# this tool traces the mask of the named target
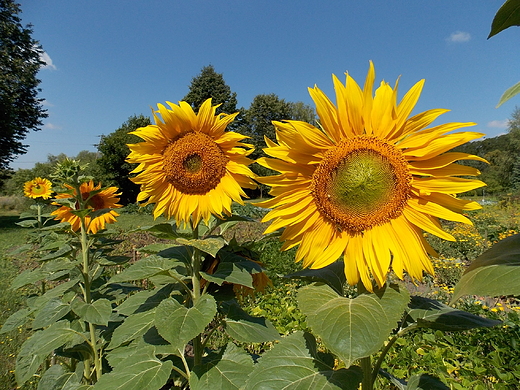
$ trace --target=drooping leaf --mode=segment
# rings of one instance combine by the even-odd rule
[[[166,239],[174,239],[182,237],[189,238],[193,236],[192,230],[187,227],[187,229],[177,228],[174,223],[169,223],[164,223],[158,224],[151,226],[146,227],[142,227],[138,230],[151,232],[155,236],[159,238]]]
[[[163,362],[155,357],[155,351],[152,347],[140,349],[120,362],[112,372],[103,375],[94,386],[92,390],[158,390],[165,385],[170,376],[171,370],[173,365],[171,361],[167,361]]]
[[[58,298],[53,298],[46,303],[36,315],[32,325],[34,329],[42,328],[50,325],[54,323],[64,317],[71,309],[70,304],[63,302]]]
[[[491,29],[489,34],[488,39],[493,36],[506,29],[512,26],[520,26],[520,0],[506,0],[497,12],[492,22]]]
[[[407,321],[415,322],[419,327],[449,331],[457,331],[485,327],[491,327],[500,324],[502,321],[493,320],[482,317],[460,310],[451,307],[432,299],[416,296],[412,296],[409,306],[410,310],[408,312]]]
[[[45,278],[45,274],[42,272],[41,268],[37,268],[32,270],[26,270],[19,274],[13,281],[10,288],[15,290],[26,285],[33,284]]]
[[[17,382],[20,385],[26,382],[38,369],[48,355],[56,349],[74,339],[75,333],[70,329],[68,321],[59,321],[43,330],[35,332],[32,336],[23,343],[20,351],[17,357],[15,374]]]
[[[147,311],[154,308],[163,300],[169,297],[175,286],[170,284],[153,290],[149,290],[141,291],[128,297],[122,304],[118,306],[116,310],[121,314],[128,316],[134,313]]]
[[[29,220],[23,220],[19,222],[16,222],[16,225],[23,227],[30,227],[32,228],[37,226],[38,221],[33,219]]]
[[[225,240],[221,237],[209,237],[202,239],[195,239],[177,238],[176,240],[179,244],[193,247],[198,249],[203,252],[211,255],[215,258],[217,253],[225,244]]]
[[[66,244],[65,245],[61,247],[57,250],[53,252],[51,252],[44,256],[39,260],[43,261],[46,261],[57,258],[66,256],[68,254],[72,251],[72,247],[70,245]]]
[[[452,299],[452,303],[464,295],[494,296],[509,295],[520,295],[520,233],[498,242],[472,262],[458,282],[455,287]]]
[[[157,306],[155,314],[155,325],[160,335],[170,343],[175,350],[180,350],[184,351],[184,346],[191,340],[204,331],[206,327],[212,320],[217,312],[215,299],[211,295],[205,294],[200,297],[193,307],[187,308],[172,298],[164,300]]]
[[[124,322],[114,330],[111,341],[107,349],[113,349],[123,344],[131,341],[144,334],[154,324],[155,314],[155,309],[144,312],[133,314],[126,318]]]
[[[112,307],[110,301],[106,299],[98,299],[94,301],[90,304],[88,304],[79,299],[75,299],[72,304],[72,309],[82,320],[93,324],[107,326],[112,312]]]
[[[205,272],[200,273],[202,277],[206,280],[217,284],[220,286],[225,282],[229,283],[242,285],[253,289],[252,281],[252,277],[250,273],[243,267],[238,264],[226,262],[221,262],[213,274],[209,274]]]
[[[245,387],[249,390],[306,390],[310,389],[317,390],[357,390],[362,378],[362,373],[359,367],[335,370],[332,366],[326,364],[317,351],[316,343],[314,337],[308,333],[296,332],[284,338],[269,351],[260,358],[253,371],[249,376]]]
[[[518,82],[518,83],[507,89],[501,97],[496,107],[497,108],[510,99],[514,96],[520,93],[520,82]]]
[[[344,261],[337,261],[327,266],[319,269],[306,269],[284,276],[287,278],[308,280],[306,281],[325,283],[331,287],[339,294],[343,294],[343,287],[346,281],[344,269]]]
[[[28,308],[22,308],[16,312],[11,315],[5,322],[0,330],[0,334],[4,333],[9,332],[23,325],[28,321],[28,317],[32,312],[32,310]]]
[[[138,261],[118,274],[117,274],[110,279],[109,283],[122,282],[144,279],[153,276],[162,272],[167,272],[171,269],[181,264],[173,259],[169,259],[157,256],[149,256]]]
[[[250,355],[232,343],[228,343],[224,353],[218,356],[213,360],[201,366],[194,367],[190,379],[190,390],[212,390],[216,389],[223,390],[236,390],[243,389],[249,374],[253,369],[253,361]]]
[[[397,286],[386,287],[371,294],[363,294],[353,299],[346,298],[337,294],[333,289],[326,285],[312,285],[300,289],[297,297],[300,309],[307,317],[307,322],[315,334],[321,338],[325,346],[333,352],[349,367],[357,359],[368,356],[376,352],[381,348],[391,332],[397,325],[409,301],[409,295],[405,290],[401,291]]]
[[[38,384],[38,390],[74,390],[78,389],[81,385],[81,373],[77,372],[72,372],[66,371],[64,366],[59,364],[55,364],[45,371],[40,380]]]
[[[406,388],[406,390],[448,390],[451,389],[437,378],[431,375],[427,374],[421,374],[419,375],[414,375],[409,378]]]
[[[225,330],[228,335],[238,341],[246,343],[258,343],[271,341],[279,339],[280,337],[279,333],[268,319],[261,317],[254,317],[245,312],[235,301],[224,305],[224,313],[227,315],[224,321],[225,325]]]
[[[140,248],[139,247],[139,252],[147,253],[148,254],[156,254],[162,251],[167,250],[173,247],[171,243],[153,243]]]

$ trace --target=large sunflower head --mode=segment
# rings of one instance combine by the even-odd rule
[[[50,198],[52,194],[52,183],[46,178],[37,177],[32,180],[28,181],[24,183],[24,195],[29,198],[36,199],[41,198],[46,200]]]
[[[232,201],[244,204],[241,198],[246,196],[241,187],[254,189],[253,172],[247,167],[252,161],[247,157],[252,151],[251,145],[240,142],[246,137],[238,133],[224,130],[237,114],[228,115],[224,114],[216,115],[216,106],[211,106],[211,98],[202,104],[197,115],[188,103],[181,101],[178,105],[168,102],[169,109],[160,104],[154,115],[156,124],[138,129],[131,133],[143,138],[143,142],[128,145],[131,151],[126,161],[139,164],[133,172],[139,174],[131,180],[142,187],[137,201],[147,201],[143,205],[154,203],[154,217],[164,214],[168,218],[173,217],[178,224],[191,222],[195,226],[203,219],[208,222],[212,214],[221,218],[225,214],[230,215]]]
[[[93,180],[80,184],[81,199],[86,202],[86,207],[94,211],[119,208],[123,206],[118,203],[118,188],[112,186],[101,190],[101,184],[95,186]],[[96,217],[85,216],[85,224],[87,231],[94,234],[101,230],[105,229],[105,224],[116,222],[116,217],[120,215],[112,209]],[[71,212],[73,208],[62,204],[61,207],[51,213],[56,219],[62,222],[70,222],[72,231],[78,231],[81,227],[81,222],[80,217]],[[60,193],[56,195],[56,199],[62,199],[77,198],[77,191],[71,186],[65,184],[65,187],[71,191],[67,193]],[[74,209],[78,210],[80,206],[77,201]],[[52,203],[58,205],[58,203]]]
[[[321,129],[300,121],[275,122],[277,143],[267,139],[266,153],[273,158],[262,158],[257,162],[266,167],[278,171],[279,175],[257,179],[272,187],[273,198],[258,205],[274,209],[265,216],[264,221],[274,220],[265,233],[285,227],[281,237],[285,241],[283,249],[298,246],[296,261],[302,260],[306,267],[321,268],[343,257],[347,279],[350,284],[361,282],[371,290],[373,278],[380,287],[384,284],[390,267],[401,279],[406,271],[413,280],[421,280],[424,271],[434,273],[428,254],[435,254],[423,237],[423,230],[448,240],[455,240],[439,225],[439,218],[472,224],[461,212],[480,208],[477,203],[455,198],[454,194],[471,190],[486,185],[481,181],[458,177],[480,174],[476,169],[455,163],[463,159],[486,161],[477,156],[447,151],[484,134],[473,132],[451,132],[475,123],[451,123],[428,127],[436,118],[448,110],[434,109],[409,117],[422,91],[424,80],[414,85],[398,103],[397,88],[382,82],[373,95],[375,73],[371,63],[363,89],[347,74],[345,85],[333,75],[336,98],[335,104],[317,87],[308,90],[316,105]]]

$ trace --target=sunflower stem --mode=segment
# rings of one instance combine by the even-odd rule
[[[374,383],[372,379],[372,375],[371,358],[370,356],[366,357],[360,359],[361,366],[363,373],[362,387],[360,388],[363,390],[372,390],[374,389],[373,385]]]
[[[193,298],[193,304],[195,305],[201,297],[201,285],[200,281],[201,277],[200,275],[201,261],[201,254],[199,249],[194,248],[192,255],[192,276]],[[194,357],[194,365],[196,366],[201,364],[202,360],[203,350],[202,339],[202,335],[200,334],[193,339]],[[193,238],[194,240],[198,239],[199,234],[198,223],[193,230]]]

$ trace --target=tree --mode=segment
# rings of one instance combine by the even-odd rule
[[[43,99],[38,99],[37,94],[41,91],[38,87],[40,81],[36,76],[37,72],[44,63],[40,58],[42,49],[38,42],[31,37],[32,31],[30,24],[24,28],[18,15],[21,11],[19,5],[11,0],[0,0],[0,169],[6,169],[15,156],[26,153],[28,146],[21,143],[30,130],[38,130],[47,114],[42,105]]]
[[[265,146],[264,136],[273,140],[276,139],[275,132],[275,128],[271,121],[294,120],[299,120],[315,124],[315,116],[313,108],[301,102],[288,102],[274,94],[260,94],[254,98],[249,108],[243,114],[243,120],[239,122],[240,124],[238,131],[251,138],[247,141],[255,146],[255,150],[249,157],[255,160],[266,155],[262,150]],[[258,164],[254,164],[250,167],[257,175],[262,176],[271,175],[277,173]],[[258,196],[262,197],[267,188],[265,185],[259,185],[259,192],[250,193],[251,196]]]
[[[129,180],[130,174],[137,164],[130,164],[125,161],[130,151],[127,144],[132,143],[137,143],[142,141],[139,137],[128,133],[142,127],[147,126],[151,124],[150,119],[142,115],[137,116],[133,115],[116,130],[107,136],[101,136],[100,142],[97,146],[101,155],[97,162],[99,176],[104,185],[116,185],[121,191],[120,203],[127,204],[136,202],[139,186]]]
[[[216,72],[213,66],[211,65],[202,68],[201,73],[191,80],[190,90],[183,100],[189,103],[196,113],[198,111],[203,102],[212,97],[212,105],[221,104],[221,106],[217,108],[217,113],[224,113],[231,114],[237,112],[237,94],[231,91],[230,87],[225,82],[222,74]]]

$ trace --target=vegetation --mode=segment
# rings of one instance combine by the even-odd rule
[[[23,27],[19,15],[21,11],[19,4],[11,0],[0,0],[0,142],[0,171],[6,170],[10,162],[18,155],[26,153],[26,146],[22,142],[29,131],[38,129],[42,124],[41,120],[48,116],[42,106],[42,100],[37,97],[40,81],[36,76],[38,71],[44,63],[39,57],[43,51],[38,42],[32,38],[32,31],[31,26]]]

